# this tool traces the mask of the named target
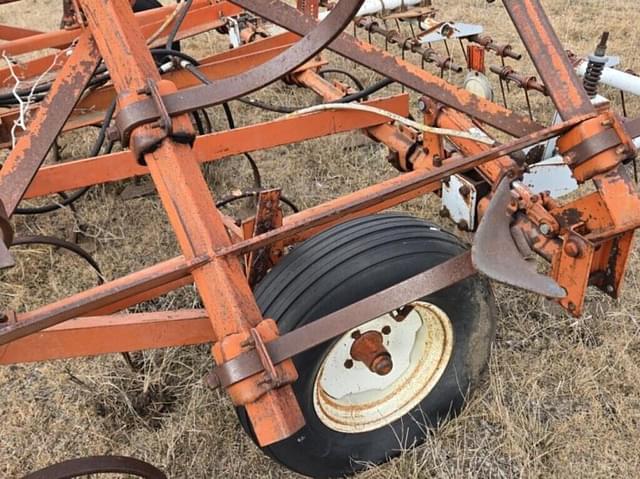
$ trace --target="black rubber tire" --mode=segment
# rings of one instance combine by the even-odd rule
[[[156,8],[162,7],[162,4],[157,0],[136,0],[136,1],[133,7],[133,12],[139,12],[148,10]]]
[[[263,449],[267,454],[288,468],[312,477],[338,477],[356,472],[371,464],[379,464],[398,454],[403,449],[423,442],[431,429],[461,410],[468,392],[476,382],[486,364],[495,332],[495,306],[491,287],[485,279],[475,276],[424,299],[444,310],[452,321],[454,336],[452,356],[439,382],[414,410],[390,425],[365,433],[352,434],[337,432],[325,426],[316,415],[313,404],[313,385],[320,365],[332,342],[326,343],[293,358],[300,377],[293,387],[306,420],[306,426],[292,437]],[[400,214],[380,214],[350,221],[320,234],[297,247],[272,269],[255,290],[255,296],[265,316],[276,320],[283,334],[428,269],[464,251],[465,247],[456,237],[423,220]],[[238,412],[243,425],[253,437],[245,412],[240,408]]]

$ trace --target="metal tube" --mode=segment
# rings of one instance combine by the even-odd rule
[[[423,0],[365,0],[355,16],[355,18],[370,15],[374,15],[383,11],[393,10],[402,7],[409,7],[421,4]],[[322,20],[331,12],[325,11],[319,14],[319,19]]]
[[[635,95],[640,96],[640,77],[609,67],[605,67],[601,78],[600,83],[623,91]],[[586,72],[588,63],[585,59],[576,66],[576,73],[583,78]]]

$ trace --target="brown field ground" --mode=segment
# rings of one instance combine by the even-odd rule
[[[623,300],[613,301],[596,291],[589,292],[585,316],[574,320],[544,299],[496,285],[499,309],[498,332],[487,373],[461,416],[445,425],[426,444],[381,467],[362,473],[361,478],[562,477],[637,477],[640,473],[640,324],[640,248],[632,254]],[[119,355],[0,368],[0,478],[14,478],[36,468],[71,457],[93,454],[124,454],[142,458],[165,469],[171,478],[246,477],[297,477],[264,456],[242,431],[226,395],[206,389],[201,379],[212,366],[207,346],[147,352],[133,357],[143,365],[142,372],[132,372]],[[76,217],[68,209],[44,216],[16,219],[19,234],[51,234],[68,239],[82,229],[82,244],[97,257],[106,278],[114,278],[176,254],[177,248],[160,203],[155,196],[123,202],[117,196],[126,184],[114,184],[95,188],[78,206]],[[283,186],[285,193],[304,208],[395,174],[385,161],[386,149],[373,144],[362,147],[359,135],[344,135],[256,153],[267,186]],[[544,4],[565,45],[581,55],[594,49],[597,35],[604,29],[612,30],[611,52],[622,57],[624,67],[639,70],[637,4],[630,0],[544,0]],[[94,285],[96,277],[81,261],[65,253],[45,247],[16,249],[17,267],[0,275],[0,306],[26,310]],[[521,46],[500,2],[488,4],[483,0],[437,0],[441,18],[481,23],[494,38]],[[60,17],[60,0],[28,0],[0,7],[0,22],[54,29]],[[205,169],[212,190],[218,195],[251,186],[251,173],[242,158],[229,158]],[[301,105],[316,101],[312,94],[278,83],[255,96],[282,104]],[[139,307],[143,310],[198,306],[194,288],[184,289]],[[65,135],[61,140],[63,159],[86,155],[95,132]],[[226,47],[214,33],[184,43],[187,51],[201,54]],[[406,205],[405,210],[424,217],[437,218],[437,201],[430,197]],[[233,104],[238,123],[249,124],[275,116]],[[535,101],[535,114],[543,122],[552,116],[548,102]],[[335,63],[356,71],[368,84],[376,76],[331,56]],[[219,109],[210,110],[218,129],[225,126]],[[511,105],[522,108],[525,101],[515,92]],[[522,71],[532,71],[525,61],[516,67]],[[633,103],[630,112],[638,115],[638,105]],[[490,63],[499,63],[496,57],[488,56]]]

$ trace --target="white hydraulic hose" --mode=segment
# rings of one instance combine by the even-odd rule
[[[355,103],[332,103],[330,104],[322,104],[302,109],[286,115],[284,118],[288,118],[326,110],[348,110],[361,111],[380,115],[407,126],[422,132],[445,136],[462,138],[489,145],[493,145],[497,142],[485,135],[479,135],[467,132],[457,130],[433,127],[422,124],[385,110],[367,105]]]

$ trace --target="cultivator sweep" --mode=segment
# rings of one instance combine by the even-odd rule
[[[573,316],[581,316],[589,284],[616,298],[620,294],[635,231],[640,225],[640,195],[627,169],[635,159],[640,120],[628,118],[623,96],[639,92],[635,74],[614,69],[615,60],[606,56],[606,35],[588,60],[566,54],[538,0],[503,0],[540,78],[520,73],[509,63],[524,57],[513,46],[496,42],[478,25],[444,21],[430,0],[341,0],[335,3],[299,0],[296,8],[278,0],[188,0],[165,6],[125,0],[65,0],[61,30],[45,32],[0,25],[5,68],[0,72],[0,143],[9,151],[0,171],[0,267],[14,267],[11,246],[55,240],[16,236],[11,220],[14,215],[43,213],[74,205],[92,186],[150,175],[177,239],[182,255],[31,311],[6,311],[0,324],[0,363],[8,364],[213,342],[215,368],[207,380],[212,386],[225,388],[257,443],[286,465],[307,475],[330,476],[358,470],[357,459],[380,463],[392,454],[383,439],[378,452],[370,445],[387,426],[402,427],[402,420],[436,394],[446,402],[425,421],[430,425],[457,409],[486,358],[493,325],[474,326],[485,341],[478,351],[457,353],[464,345],[455,315],[438,297],[452,294],[455,285],[480,285],[477,274],[554,299]],[[318,309],[314,318],[291,326],[263,305],[277,297],[279,284],[306,284],[293,259],[310,252],[319,239],[337,245],[346,231],[370,228],[362,221],[398,221],[400,237],[406,221],[376,214],[428,193],[442,196],[442,213],[464,230],[476,233],[470,253],[456,246],[413,271],[373,273],[389,278],[329,307]],[[355,130],[388,147],[390,163],[402,174],[285,217],[280,189],[263,189],[252,152]],[[245,154],[255,173],[257,189],[214,201],[200,164]],[[323,102],[300,111],[267,104],[246,96],[278,80],[314,91]],[[194,282],[205,309],[121,314],[128,308]],[[44,164],[59,135],[95,125],[100,136],[88,157]],[[340,71],[356,85],[327,80],[329,50],[382,76],[382,80],[366,88],[352,73]],[[232,49],[197,60],[180,48],[180,41],[212,30],[228,36]],[[284,114],[273,120],[236,128],[228,106],[234,101]],[[549,126],[536,122],[530,94],[549,96],[558,114]],[[255,201],[255,216],[238,219],[223,214],[222,205],[249,197]],[[600,81],[621,89],[624,112],[616,113],[606,99],[597,95]],[[223,105],[230,129],[213,132],[207,108]],[[441,344],[439,356],[404,355],[393,348],[412,350],[419,342]],[[438,388],[455,370],[466,378],[449,400]],[[512,85],[526,95],[527,112],[510,111],[507,97]],[[308,436],[321,451],[295,460],[291,440],[301,445]],[[374,94],[392,83],[402,84],[403,93],[373,98]],[[24,201],[58,194],[55,203],[25,208]],[[343,391],[339,374],[353,374],[358,391]],[[495,101],[487,70],[498,78],[502,102]],[[93,259],[74,243],[58,240],[54,244]],[[484,309],[469,289],[460,300]],[[551,263],[548,272],[537,271],[536,257]],[[487,55],[495,55],[502,65],[485,68]],[[560,198],[590,181],[591,190]],[[345,433],[356,441],[328,439],[332,433]],[[458,360],[478,363],[467,371]],[[414,382],[417,390],[393,389]],[[416,120],[409,113],[413,105],[422,117]]]

